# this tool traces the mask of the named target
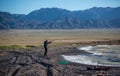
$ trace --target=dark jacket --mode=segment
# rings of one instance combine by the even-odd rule
[[[44,42],[44,48],[47,48],[47,45],[51,43],[52,42],[48,42],[47,40],[45,41]]]

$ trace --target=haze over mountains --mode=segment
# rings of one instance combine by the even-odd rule
[[[101,28],[120,28],[120,7],[114,8],[107,7],[105,8],[99,7],[94,7],[86,10],[72,11],[70,11],[65,9],[55,8],[43,8],[39,10],[32,11],[32,12],[26,15],[22,14],[11,14],[7,12],[0,12],[0,27],[1,31],[3,29],[84,29]]]

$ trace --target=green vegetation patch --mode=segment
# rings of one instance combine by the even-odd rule
[[[38,46],[30,45],[26,45],[26,47],[30,48],[34,48]]]
[[[19,49],[24,48],[22,46],[18,45],[13,45],[9,46],[0,46],[0,49],[4,49],[2,50],[7,49]]]

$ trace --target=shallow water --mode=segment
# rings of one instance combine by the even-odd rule
[[[85,54],[73,55],[67,56],[69,55],[62,55],[64,58],[65,59],[72,62],[84,64],[90,65],[94,65],[107,66],[115,66],[120,67],[120,45],[99,45],[95,46],[88,46],[78,47],[79,50],[85,51],[91,53],[89,54]]]

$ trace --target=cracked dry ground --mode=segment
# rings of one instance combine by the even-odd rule
[[[66,49],[68,48],[64,48],[64,51],[62,48],[61,50],[55,49],[49,53],[49,58],[42,55],[44,51],[42,49],[41,52],[38,48],[38,50],[34,49],[30,50],[31,49],[27,50],[23,49],[21,50],[15,51],[17,50],[5,51],[7,50],[3,51],[0,51],[0,76],[119,76],[120,74],[120,68],[112,68],[109,70],[89,70],[85,69],[89,66],[79,64],[71,63],[70,63],[67,65],[61,65],[57,63],[59,59],[60,60],[64,60],[61,57],[62,54],[66,54],[71,53],[73,54],[73,52],[71,51],[68,52],[68,50],[72,50],[70,49],[72,48]],[[77,50],[72,49],[74,52]],[[35,50],[37,51],[32,51]],[[89,67],[91,67],[90,65]]]

